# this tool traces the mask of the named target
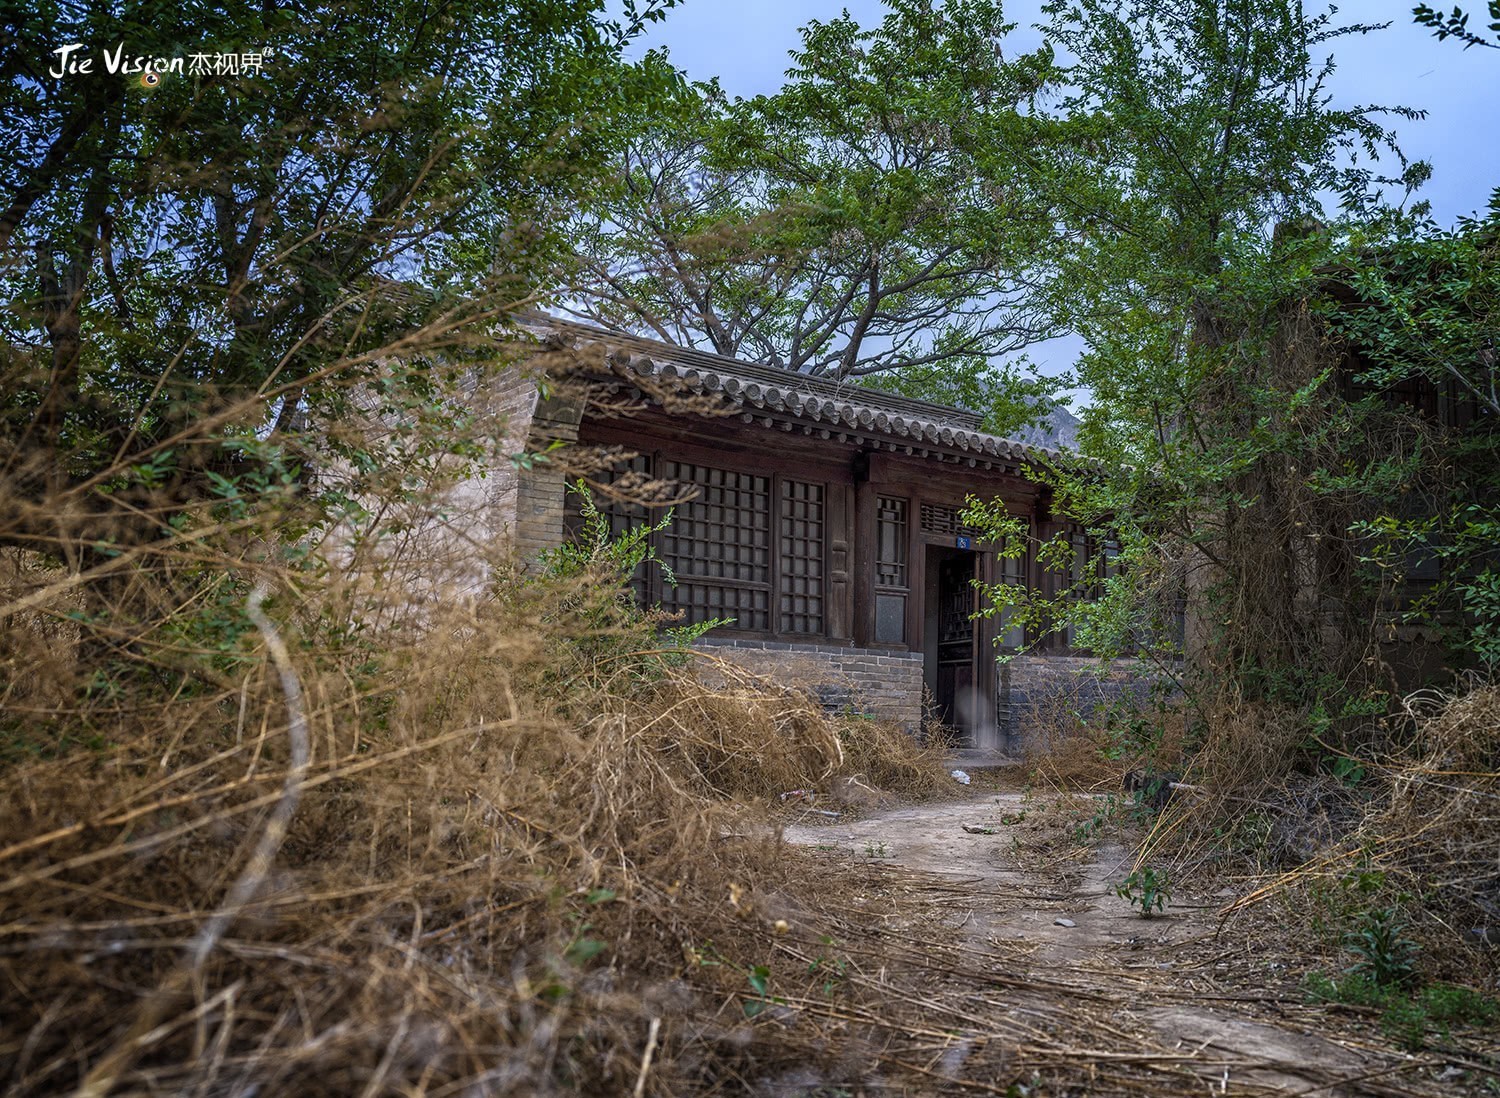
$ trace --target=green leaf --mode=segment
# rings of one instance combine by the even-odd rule
[[[565,952],[566,959],[574,965],[582,965],[592,960],[609,947],[604,940],[591,937],[582,937],[569,944]]]
[[[756,993],[762,996],[766,995],[770,971],[767,966],[760,965],[750,969],[747,974],[749,983]]]

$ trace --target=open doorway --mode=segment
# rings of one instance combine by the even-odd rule
[[[927,546],[925,559],[924,640],[924,679],[932,706],[928,717],[956,733],[959,747],[976,747],[982,721],[975,660],[974,586],[978,557],[975,551],[941,546]]]

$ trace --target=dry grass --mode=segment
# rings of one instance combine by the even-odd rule
[[[893,776],[907,793],[942,780],[927,754],[874,721],[829,721],[803,696],[717,665],[708,688],[696,657],[660,647],[650,629],[625,617],[607,585],[504,581],[489,603],[428,618],[421,633],[368,639],[330,631],[325,623],[346,621],[337,590],[320,603],[283,597],[276,618],[303,693],[310,756],[291,827],[258,887],[236,911],[228,904],[294,768],[285,692],[256,632],[217,673],[224,683],[111,705],[114,742],[11,765],[0,819],[6,880],[0,887],[0,1077],[11,1094],[449,1094],[1002,1093],[1014,1082],[1037,1094],[1201,1094],[1224,1065],[1133,1022],[1137,990],[1076,983],[1078,974],[1017,973],[1015,960],[969,944],[951,927],[982,899],[959,886],[876,864],[848,866],[787,855],[758,807],[787,784],[832,786],[838,775]],[[206,956],[193,958],[215,910],[233,915]]]
[[[1059,691],[1047,695],[1032,709],[1021,736],[1027,750],[1026,762],[1033,782],[1058,789],[1117,789],[1127,765],[1107,756],[1110,739],[1107,730],[1099,720],[1085,718],[1080,697],[1071,692]]]
[[[1059,691],[1044,698],[1033,710],[1023,737],[1027,745],[1027,764],[1033,782],[1061,790],[1119,791],[1124,775],[1133,769],[1180,770],[1186,762],[1186,714],[1180,706],[1159,706],[1151,710],[1130,710],[1087,703],[1085,693]],[[1133,732],[1120,726],[1125,717],[1138,721],[1141,727]]]
[[[1191,770],[1194,780],[1213,790],[1241,796],[1257,796],[1283,780],[1290,770],[1288,762],[1308,737],[1308,723],[1305,714],[1268,703],[1252,705],[1236,699],[1215,706],[1205,722],[1208,730],[1203,743],[1193,754]]]
[[[1500,687],[1486,685],[1452,695],[1428,692],[1408,700],[1407,706],[1420,731],[1413,758],[1390,766],[1387,798],[1367,821],[1359,836],[1376,866],[1390,874],[1396,886],[1412,897],[1413,924],[1450,949],[1456,938],[1470,947],[1476,930],[1500,936],[1500,728]]]
[[[1222,907],[1222,916],[1239,916],[1261,906],[1259,937],[1303,971],[1346,967],[1353,961],[1346,944],[1379,911],[1394,919],[1401,937],[1412,941],[1421,974],[1495,992],[1500,986],[1500,970],[1493,948],[1481,942],[1500,922],[1500,872],[1495,857],[1500,835],[1500,688],[1473,684],[1453,693],[1426,692],[1407,700],[1408,734],[1382,756],[1357,759],[1366,772],[1356,785],[1327,774],[1297,776],[1258,767],[1283,757],[1299,726],[1290,718],[1265,726],[1265,746],[1247,751],[1251,723],[1226,727],[1223,740],[1210,740],[1194,763],[1194,778],[1203,782],[1195,796],[1177,799],[1156,821],[1137,858],[1170,865],[1175,877],[1203,883],[1237,875],[1239,896]]]
[[[936,762],[899,733],[867,721],[832,722],[801,692],[781,690],[742,672],[710,688],[694,672],[694,657],[661,649],[649,625],[626,612],[603,577],[568,582],[508,578],[487,603],[426,614],[420,632],[350,633],[347,591],[277,600],[301,704],[292,707],[265,650],[271,637],[248,632],[210,675],[92,703],[27,723],[37,690],[11,692],[5,735],[13,750],[0,812],[0,981],[0,1074],[8,1093],[298,1093],[630,1092],[643,1075],[643,1044],[654,1035],[649,1094],[679,1093],[802,1055],[738,1013],[747,968],[775,934],[765,896],[787,892],[794,873],[761,809],[769,794],[855,772],[911,790],[936,786]],[[37,642],[35,622],[12,617],[6,640],[15,661]],[[300,770],[288,718],[305,715],[308,758]],[[264,842],[288,796],[296,807],[283,841]],[[725,974],[689,961],[705,941],[724,959]],[[200,948],[216,910],[220,935]]]
[[[1047,748],[1027,755],[1032,780],[1039,785],[1060,790],[1076,789],[1091,790],[1119,790],[1126,767],[1121,761],[1110,759],[1106,753],[1107,742],[1100,733],[1085,728],[1057,739]]]

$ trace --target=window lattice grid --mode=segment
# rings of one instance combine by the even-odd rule
[[[817,634],[823,632],[825,507],[823,485],[783,479],[780,494],[780,591],[779,595],[780,631],[784,633]]]
[[[607,521],[610,540],[616,540],[629,531],[647,524],[660,518],[660,511],[650,512],[642,505],[609,499],[606,493],[594,488],[588,495]],[[564,529],[567,540],[577,543],[582,538],[584,521],[581,495],[570,486],[567,490],[564,505]],[[631,476],[649,478],[651,461],[647,455],[637,455],[596,477],[602,484],[611,484]],[[655,566],[644,560],[630,576],[629,586],[639,606],[647,602],[647,569]]]
[[[923,501],[920,507],[920,519],[921,529],[927,533],[974,537],[978,537],[979,530],[962,522],[957,508]]]
[[[908,588],[908,551],[907,546],[908,502],[904,499],[877,496],[877,529],[876,584],[881,587]]]
[[[663,598],[664,609],[684,611],[688,622],[699,622],[717,618],[734,620],[734,629],[766,631],[769,627],[770,615],[770,587],[748,587],[680,581],[676,587],[667,589],[670,600]]]
[[[1100,560],[1094,539],[1081,532],[1075,532],[1070,535],[1072,555],[1069,571],[1069,597],[1078,601],[1090,601],[1098,597],[1100,582]]]
[[[662,536],[661,555],[680,581],[676,587],[663,590],[663,607],[670,610],[682,610],[692,623],[713,618],[733,618],[737,629],[763,631],[770,630],[771,534],[770,477],[669,460],[662,469],[664,478],[697,488],[697,497],[677,507],[673,523]]]
[[[1013,536],[1006,536],[1001,543],[997,563],[1000,582],[1010,585],[1022,585],[1026,584],[1028,556],[1024,539],[1018,539]],[[1017,540],[1021,543],[1017,552]]]
[[[972,556],[945,563],[939,603],[939,644],[971,642],[974,635],[973,616],[976,592],[973,583],[973,565]]]
[[[1073,555],[1066,574],[1062,580],[1068,600],[1072,602],[1087,602],[1099,597],[1099,562],[1096,543],[1084,531],[1074,530],[1067,536]],[[1062,638],[1066,648],[1073,649],[1078,643],[1077,626],[1070,623],[1062,631]]]
[[[1007,536],[1001,543],[1001,552],[997,560],[998,582],[1007,586],[1024,588],[1028,586],[1028,556],[1026,539]],[[1007,606],[1000,611],[998,618],[998,642],[1002,647],[1017,649],[1024,644],[1024,629],[1016,620],[1019,615],[1015,606]],[[1013,556],[1018,547],[1018,540],[1020,552]]]

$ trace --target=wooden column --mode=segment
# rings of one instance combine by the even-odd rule
[[[853,590],[853,625],[852,634],[855,647],[866,647],[872,642],[874,634],[875,557],[877,552],[876,503],[876,490],[867,477],[856,482],[854,493],[855,500],[852,584]]]
[[[984,708],[982,719],[986,723],[995,719],[996,709],[997,672],[995,643],[998,631],[998,620],[992,616],[978,618],[975,624],[975,685]],[[978,578],[985,584],[995,584],[999,575],[999,563],[994,550],[981,550],[976,554]],[[976,593],[975,609],[981,607]]]
[[[829,484],[828,505],[828,579],[826,628],[829,642],[849,642],[853,636],[855,575],[856,561],[852,547],[859,544],[855,523],[855,487],[840,483]]]

